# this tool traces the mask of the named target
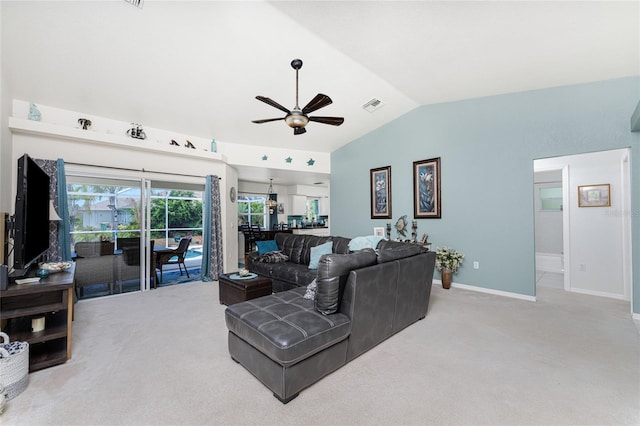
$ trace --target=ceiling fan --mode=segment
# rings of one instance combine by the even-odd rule
[[[286,117],[278,118],[255,120],[251,122],[259,124],[274,121],[284,120],[289,126],[294,129],[294,135],[304,134],[306,131],[305,127],[309,121],[338,126],[344,122],[344,118],[340,117],[329,117],[309,116],[309,114],[332,103],[331,97],[321,94],[316,95],[304,108],[300,108],[298,102],[298,72],[304,63],[299,59],[294,59],[291,63],[292,68],[296,70],[296,102],[295,107],[291,111],[269,98],[262,96],[256,96],[257,99],[286,113]]]

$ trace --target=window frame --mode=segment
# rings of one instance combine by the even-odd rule
[[[236,202],[238,206],[237,213],[238,211],[238,230],[242,224],[246,223],[251,225],[256,224],[252,221],[252,217],[263,217],[260,224],[261,228],[266,228],[269,221],[269,211],[266,203],[268,196],[264,194],[246,193],[238,193]],[[251,212],[250,203],[260,201],[262,206],[262,213],[257,212],[253,213]],[[247,205],[247,212],[240,212],[240,205]],[[246,222],[242,218],[246,216],[248,221]]]

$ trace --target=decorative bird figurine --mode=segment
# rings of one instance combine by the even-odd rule
[[[407,223],[406,221],[407,215],[402,215],[397,221],[395,225],[395,227],[399,235],[406,236],[407,227]]]

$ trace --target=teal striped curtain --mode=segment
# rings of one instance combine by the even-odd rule
[[[223,271],[223,254],[222,247],[223,243],[221,225],[221,206],[219,178],[215,175],[208,175],[206,178],[204,202],[203,244],[203,250],[201,271],[202,281],[215,281]]]
[[[49,195],[56,211],[62,220],[49,222],[49,248],[46,255],[47,261],[54,262],[71,260],[69,233],[70,229],[67,199],[66,180],[64,164],[63,159],[53,160],[34,159],[35,162],[43,169],[50,179],[50,188]]]
[[[62,220],[58,224],[58,239],[60,252],[59,253],[61,260],[66,261],[71,261],[70,234],[70,223],[68,203],[65,167],[63,159],[58,159],[57,162],[57,206],[56,206],[58,214]]]

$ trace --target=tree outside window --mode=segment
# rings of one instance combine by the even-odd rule
[[[268,210],[266,207],[266,196],[240,194],[237,199],[238,209],[238,224],[258,225],[263,228],[266,227],[265,223],[268,223]]]
[[[201,192],[163,189],[152,189],[150,218],[151,238],[160,246],[175,246],[182,237],[192,237],[192,244],[202,244],[203,208]]]

